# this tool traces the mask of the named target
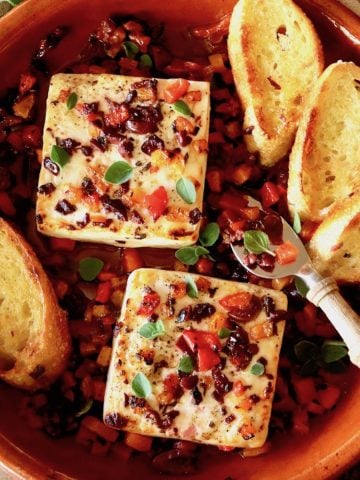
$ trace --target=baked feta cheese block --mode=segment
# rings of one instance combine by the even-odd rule
[[[193,244],[198,238],[200,224],[207,156],[209,121],[209,83],[179,79],[171,80],[133,77],[105,74],[58,74],[52,77],[49,90],[43,140],[43,157],[39,181],[37,204],[37,225],[40,232],[47,235],[78,240],[128,246],[177,247]]]
[[[115,330],[112,358],[109,371],[104,406],[104,422],[108,426],[145,435],[180,439],[221,446],[253,448],[262,446],[266,440],[276,380],[279,355],[284,328],[284,317],[288,299],[283,293],[248,284],[233,282],[191,274],[153,269],[140,269],[133,272],[129,277],[121,315]]]

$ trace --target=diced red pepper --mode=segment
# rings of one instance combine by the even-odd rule
[[[264,184],[260,190],[261,200],[261,202],[264,208],[268,208],[273,205],[277,203],[280,197],[279,192],[276,185],[273,183],[268,181],[264,183]]]
[[[293,377],[292,380],[298,402],[302,405],[306,405],[313,401],[316,397],[316,389],[314,379],[315,378],[309,377],[304,378],[300,377]]]
[[[181,78],[174,81],[166,87],[167,88],[163,91],[163,95],[166,102],[170,103],[174,103],[180,98],[188,91],[190,84],[191,83],[187,80]]]
[[[144,196],[143,203],[145,208],[148,209],[153,219],[156,220],[162,215],[166,208],[168,203],[168,196],[165,188],[161,186],[156,189],[153,193]]]
[[[22,135],[24,143],[33,147],[36,148],[40,147],[41,143],[42,132],[41,132],[40,128],[36,125],[28,125],[24,127],[22,131]]]
[[[198,359],[198,367],[199,371],[206,371],[211,369],[215,366],[219,364],[221,360],[220,356],[210,348],[200,348],[197,353]]]
[[[16,210],[7,192],[0,192],[0,210],[5,214],[9,216],[12,216],[16,214]]]
[[[155,292],[151,292],[153,293],[149,293],[144,296],[141,304],[137,312],[137,314],[142,315],[151,315],[159,305],[160,303],[160,296]]]
[[[247,292],[237,292],[237,293],[225,296],[219,302],[221,306],[227,310],[239,309],[243,310],[248,308],[252,301],[253,295]]]
[[[241,214],[243,208],[248,206],[248,201],[237,191],[233,190],[233,191],[224,192],[221,196],[219,202],[219,206],[221,209],[228,210]]]
[[[110,298],[111,294],[111,282],[109,281],[105,281],[107,282],[103,282],[99,283],[95,299],[97,302],[104,303],[108,302]]]
[[[54,237],[50,238],[50,246],[53,251],[69,251],[69,252],[74,250],[76,245],[76,241],[70,239]]]
[[[284,242],[284,243],[278,246],[275,251],[276,256],[276,260],[279,264],[280,265],[284,265],[295,262],[297,258],[299,252],[297,248],[290,242]]]
[[[114,127],[118,126],[124,122],[130,117],[130,113],[129,108],[127,105],[123,105],[119,104],[112,107],[110,112],[104,115],[105,122],[109,125]]]
[[[221,350],[222,346],[221,342],[217,334],[205,331],[193,330],[183,330],[183,337],[191,350],[194,352],[196,349],[200,349],[207,348],[214,350]]]
[[[33,88],[36,82],[36,77],[32,75],[29,73],[24,73],[20,75],[19,92],[22,95],[26,93]]]

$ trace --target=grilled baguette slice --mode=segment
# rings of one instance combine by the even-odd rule
[[[334,202],[344,199],[355,189],[360,185],[360,68],[352,63],[339,62],[329,66],[324,72],[317,82],[301,119],[294,146],[290,158],[289,170],[288,199],[290,210],[298,212],[302,220],[306,219],[316,221],[323,219]]]
[[[273,165],[290,151],[306,97],[323,69],[323,53],[321,43],[311,22],[297,5],[291,0],[240,0],[233,10],[228,39],[228,51],[237,91],[244,109],[244,136],[249,152],[259,152],[260,162],[267,167]]]
[[[51,284],[35,254],[27,243],[7,222],[0,218],[0,378],[13,385],[24,389],[33,390],[47,386],[57,378],[65,368],[70,352],[70,337],[65,313],[58,305],[56,296]]]
[[[315,266],[322,274],[331,276],[341,283],[351,283],[360,282],[360,190],[351,194],[344,200],[335,204],[329,213],[317,229],[309,244],[309,253]]]

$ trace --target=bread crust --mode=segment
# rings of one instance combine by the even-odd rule
[[[316,268],[324,275],[328,275],[334,278],[340,283],[360,283],[360,251],[359,247],[360,241],[360,189],[352,193],[344,200],[335,204],[318,228],[310,241],[308,249],[311,258]]]
[[[302,116],[296,136],[295,142],[290,157],[288,191],[288,200],[290,211],[293,215],[296,210],[302,220],[321,221],[335,202],[346,198],[360,183],[360,166],[354,159],[354,151],[358,155],[360,151],[360,126],[355,113],[359,108],[359,101],[350,97],[351,88],[356,92],[353,83],[354,78],[360,79],[360,68],[350,62],[339,62],[329,66],[320,77],[310,95]],[[340,86],[345,89],[343,94],[344,102],[342,109],[336,97],[337,91]],[[335,135],[331,130],[331,125],[340,125]],[[348,95],[350,99],[344,99]]]
[[[14,302],[21,300],[21,290],[25,292],[27,288],[32,288],[31,294],[38,296],[43,308],[41,314],[36,319],[37,335],[32,335],[29,330],[29,338],[21,352],[14,352],[15,362],[10,369],[0,369],[0,378],[5,381],[19,388],[33,390],[45,387],[52,383],[65,370],[71,350],[71,342],[66,313],[60,308],[52,285],[30,245],[4,220],[0,217],[0,228],[3,244],[8,250],[10,255],[19,255],[13,262],[21,262],[25,269],[27,278],[22,278],[18,285],[9,285],[7,295],[13,295]],[[29,328],[26,318],[22,319],[24,329]],[[0,338],[2,344],[6,346],[6,342],[10,342],[8,338]]]
[[[251,133],[244,136],[247,147],[251,152],[258,152],[261,163],[266,166],[272,166],[290,151],[306,97],[324,67],[322,45],[312,24],[301,9],[291,0],[240,0],[235,7],[231,18],[228,41],[228,51],[237,91],[244,110],[244,131],[251,129]]]

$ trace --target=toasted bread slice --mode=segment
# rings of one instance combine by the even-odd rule
[[[70,337],[65,312],[58,307],[57,299],[51,284],[35,254],[27,243],[7,222],[0,218],[0,374],[0,378],[15,386],[26,389],[33,390],[47,386],[57,378],[65,368],[70,352]]]
[[[244,109],[244,128],[246,145],[251,152],[259,152],[260,162],[267,167],[273,165],[290,151],[306,97],[323,69],[323,53],[321,43],[311,22],[297,5],[290,0],[240,0],[233,10],[228,39],[228,50],[237,91]]]
[[[295,142],[290,158],[289,170],[288,199],[289,207],[292,212],[297,211],[302,219],[317,221],[321,220],[336,201],[346,198],[360,183],[360,68],[352,63],[339,62],[329,66],[323,73],[310,96],[309,101],[301,119]]]
[[[346,199],[336,204],[325,218],[316,231],[309,244],[309,253],[315,266],[322,274],[331,276],[341,283],[351,283],[360,282],[360,190],[357,190]]]

